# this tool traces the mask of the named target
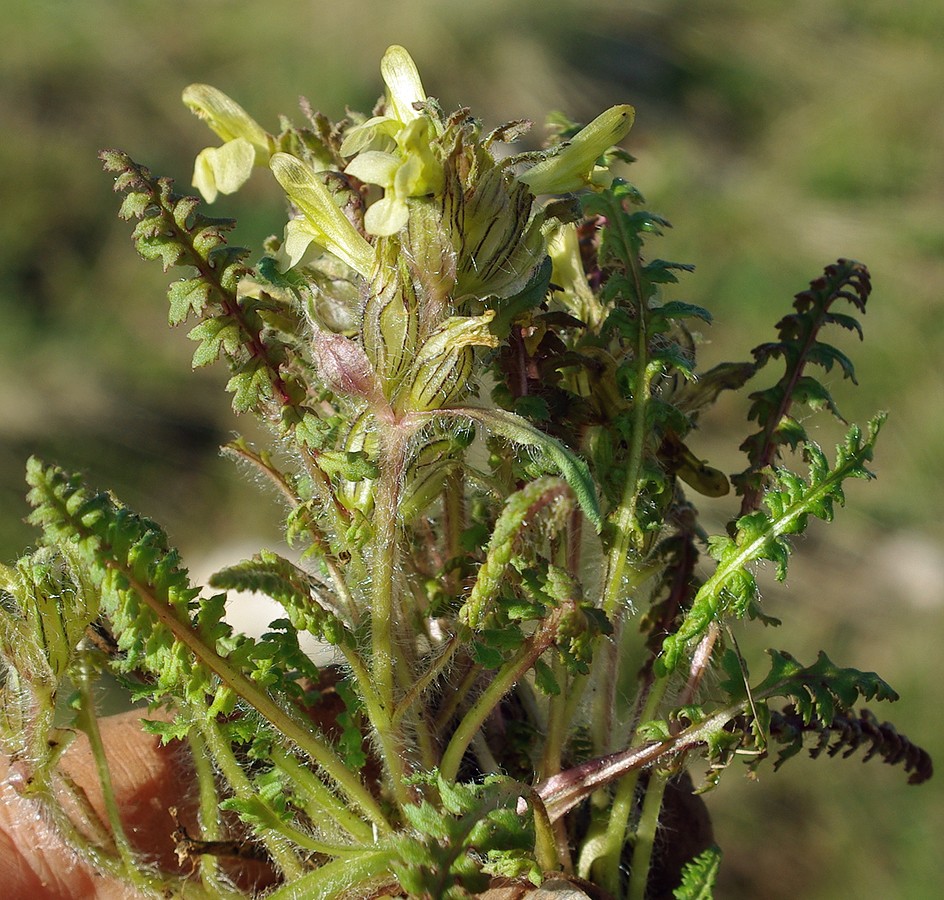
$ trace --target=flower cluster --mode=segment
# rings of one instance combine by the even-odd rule
[[[257,167],[269,168],[288,198],[292,212],[278,250],[278,268],[312,273],[344,267],[347,279],[361,286],[343,320],[360,323],[355,347],[341,348],[335,335],[317,337],[347,368],[356,367],[362,397],[382,398],[394,415],[445,408],[468,387],[473,348],[498,345],[492,325],[499,302],[520,293],[552,249],[556,267],[566,266],[561,247],[576,254],[576,243],[566,239],[567,218],[535,198],[607,185],[612,180],[605,151],[625,137],[635,117],[631,106],[614,106],[571,137],[542,152],[496,158],[491,145],[520,135],[521,126],[508,126],[483,136],[480,124],[462,109],[447,118],[425,91],[414,61],[403,47],[391,45],[380,64],[386,93],[378,114],[338,129],[333,146],[314,149],[296,133],[270,135],[236,103],[213,87],[193,84],[184,91],[184,101],[225,143],[205,149],[197,157],[193,182],[207,200],[239,189]],[[336,330],[329,322],[315,323],[329,333]]]

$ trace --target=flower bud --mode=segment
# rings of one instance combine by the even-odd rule
[[[450,317],[422,344],[412,368],[412,373],[394,404],[397,411],[427,411],[444,408],[466,388],[472,372],[473,346],[497,347],[499,342],[488,326],[495,316],[495,310],[487,310],[482,315],[473,317]]]
[[[635,114],[634,108],[629,105],[618,105],[607,110],[578,132],[573,138],[551,151],[547,157],[519,176],[518,180],[527,185],[534,194],[557,194],[575,191],[594,182],[596,177],[602,170],[596,166],[597,161],[604,152],[624,138],[632,126]]]

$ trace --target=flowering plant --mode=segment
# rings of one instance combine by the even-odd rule
[[[204,84],[187,87],[183,99],[224,142],[198,154],[192,183],[210,203],[268,168],[287,199],[289,221],[256,266],[224,240],[234,223],[213,217],[120,151],[102,152],[141,255],[187,271],[169,290],[171,324],[193,320],[194,366],[226,362],[235,411],[257,415],[274,436],[270,450],[236,439],[225,451],[268,480],[286,506],[285,528],[293,559],[265,549],[194,587],[159,527],[54,466],[31,460],[27,474],[41,548],[0,572],[4,592],[2,746],[30,773],[25,787],[93,864],[154,895],[237,896],[244,890],[221,861],[248,844],[269,871],[272,898],[356,896],[463,897],[497,884],[569,883],[572,896],[708,896],[721,858],[706,828],[692,828],[699,805],[686,770],[707,763],[706,790],[740,757],[753,769],[774,751],[778,767],[812,736],[815,752],[860,746],[924,780],[932,769],[926,753],[856,704],[897,696],[879,676],[835,665],[822,653],[811,665],[772,650],[767,674],[753,679],[729,628],[736,619],[764,620],[752,566],[769,559],[783,578],[792,546],[812,515],[830,521],[847,478],[866,478],[883,416],[849,430],[832,460],[807,436],[795,406],[839,412],[813,366],[854,374],[850,360],[820,337],[830,324],[859,331],[871,285],[864,265],[842,259],[813,282],[751,360],[698,370],[695,351],[709,311],[664,295],[689,266],[643,257],[644,245],[667,225],[620,174],[632,158],[617,147],[633,124],[633,107],[613,106],[585,127],[563,125],[540,152],[498,153],[528,128],[518,121],[487,133],[465,108],[447,116],[425,90],[409,53],[394,45],[380,64],[387,92],[374,114],[333,123],[308,109],[306,125],[268,133],[229,97]],[[151,710],[145,729],[190,751],[194,825],[174,831],[188,872],[145,867],[122,835],[121,811],[112,803],[103,818],[77,801],[59,761],[75,730],[87,733],[108,788],[92,685],[105,672]],[[751,394],[745,470],[729,478],[695,454],[699,418],[724,391],[738,391],[775,359],[785,363],[780,380]],[[260,638],[234,632],[224,618],[227,590],[268,593],[285,611]],[[706,535],[690,494],[737,496],[726,531]],[[657,825],[673,809],[686,811],[676,834],[657,842]],[[307,635],[332,650],[320,665],[300,648]],[[77,687],[67,726],[55,712],[67,684]],[[804,476],[781,464],[788,450],[806,461]]]

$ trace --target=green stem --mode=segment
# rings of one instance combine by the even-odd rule
[[[621,261],[632,280],[635,297],[637,334],[634,363],[635,373],[630,446],[621,501],[612,520],[616,535],[607,556],[602,608],[617,630],[624,611],[623,599],[627,593],[624,581],[631,554],[641,557],[644,539],[637,512],[641,480],[645,458],[645,441],[647,434],[647,418],[653,372],[649,364],[648,309],[639,259],[628,234],[624,233],[623,217],[619,209],[612,219],[612,226],[620,230],[621,240],[613,242],[622,250]],[[607,752],[613,749],[615,686],[618,680],[619,654],[616,642],[610,642],[606,646],[601,661],[603,685],[610,685],[611,691],[599,691],[595,705],[596,738],[598,752]]]
[[[326,815],[356,840],[365,844],[374,838],[371,826],[348,808],[310,769],[303,765],[290,753],[282,748],[275,747],[272,751],[271,758],[273,763],[290,778],[296,787],[307,796],[306,811],[312,820],[320,823]]]
[[[75,683],[81,698],[81,712],[77,721],[79,726],[87,736],[96,768],[106,815],[118,855],[126,870],[131,871],[136,868],[136,861],[121,819],[120,808],[115,794],[110,770],[95,711],[87,667],[83,665]]]
[[[427,670],[411,687],[399,702],[392,718],[392,724],[397,725],[422,694],[449,663],[459,646],[460,642],[458,635],[454,635],[448,642]]]
[[[442,705],[438,711],[433,726],[437,733],[442,733],[475,685],[483,671],[481,664],[471,663],[455,690],[451,691],[444,700]]]
[[[52,776],[59,782],[54,794],[43,790],[38,798],[42,806],[44,817],[62,838],[63,842],[90,866],[96,873],[123,881],[142,893],[157,896],[185,896],[198,900],[211,900],[222,897],[233,898],[235,893],[211,893],[189,880],[169,875],[159,876],[152,875],[145,867],[133,862],[130,868],[124,861],[90,839],[85,828],[77,827],[63,803],[60,792],[65,792],[71,802],[84,812],[89,822],[99,821],[83,790],[76,785],[66,773],[58,771]]]
[[[459,723],[442,757],[440,771],[445,780],[453,780],[456,776],[463,756],[478,730],[508,691],[512,689],[517,681],[533,666],[536,659],[550,646],[554,639],[561,611],[557,609],[547,618],[540,629],[526,642],[515,656],[501,668]]]
[[[609,814],[604,832],[599,838],[598,856],[594,862],[593,867],[599,885],[616,897],[621,896],[621,862],[623,848],[629,837],[628,829],[634,803],[635,791],[640,772],[636,770],[626,775],[619,781],[610,806]]]
[[[368,719],[374,724],[387,721],[387,716],[378,693],[375,689],[370,671],[360,655],[351,647],[341,646],[340,649],[357,685],[357,692],[364,705]]]
[[[346,610],[352,623],[356,624],[359,617],[357,607],[351,595],[343,572],[330,548],[330,542],[324,531],[308,517],[307,528],[313,546],[318,550],[318,559],[324,565],[332,579],[332,584],[340,606]],[[293,510],[298,510],[303,504],[296,491],[282,472],[272,464],[268,457],[252,450],[242,437],[223,447],[223,451],[231,453],[248,462],[269,478],[286,500]],[[321,501],[322,509],[334,510],[334,503],[323,472],[315,467],[308,467],[313,470],[312,483]],[[341,524],[335,515],[333,525],[339,529]]]
[[[545,736],[542,758],[536,780],[542,780],[561,771],[563,748],[568,737],[576,707],[571,705],[569,700],[577,679],[572,677],[558,655],[554,653],[550,663],[553,675],[560,688],[559,692],[548,699],[546,720],[544,724]],[[571,513],[565,541],[556,549],[556,562],[577,580],[579,576],[581,517],[579,510],[575,509]],[[581,687],[576,687],[577,693],[581,692]]]
[[[560,693],[549,698],[546,732],[543,755],[537,780],[545,779],[561,771],[562,752],[563,746],[568,736],[568,690],[569,684],[568,673],[558,656],[554,654],[551,664],[552,671],[561,689]]]
[[[136,580],[130,570],[122,569],[122,573],[141,599],[152,611],[160,622],[203,664],[237,695],[241,697],[287,739],[295,743],[330,775],[354,803],[385,833],[390,827],[376,800],[328,744],[312,731],[312,726],[297,713],[278,706],[267,694],[223,657],[208,646],[190,623],[179,618],[174,608],[156,596],[147,587]]]
[[[219,816],[219,805],[220,801],[211,759],[205,743],[198,729],[191,728],[187,737],[191,752],[191,757],[198,786],[198,820],[202,841],[216,841],[221,839],[221,832]],[[205,854],[200,857],[200,869],[201,879],[206,888],[211,891],[218,889],[222,884],[218,858],[212,854]]]
[[[632,865],[627,900],[645,900],[654,845],[664,793],[667,782],[667,777],[653,770],[651,774],[636,831],[632,859]]]
[[[207,718],[205,714],[201,716],[200,708],[193,708],[194,718],[198,723],[203,738],[221,773],[238,799],[264,802],[253,787],[236,758],[229,743],[223,736],[215,719]],[[286,843],[274,834],[271,829],[260,829],[257,834],[275,863],[289,882],[300,877],[304,870],[302,861],[287,849]],[[274,810],[271,816],[276,817]]]
[[[628,831],[634,796],[640,770],[635,770],[624,776],[617,784],[600,855],[595,868],[602,873],[601,884],[616,894],[620,881],[620,865],[622,850],[628,838]],[[657,680],[650,690],[640,717],[640,723],[648,722],[655,718],[668,685],[668,677]],[[636,739],[631,746],[637,746],[642,742]]]
[[[477,762],[479,771],[484,775],[500,774],[501,768],[482,732],[476,732],[473,737],[470,745]]]
[[[394,707],[394,680],[393,623],[395,603],[394,592],[394,579],[397,550],[397,502],[399,495],[399,482],[402,471],[402,448],[394,444],[381,454],[381,473],[378,480],[373,512],[373,545],[371,559],[371,609],[372,679],[384,714],[389,722],[392,718]]]
[[[394,797],[401,806],[411,803],[411,793],[405,782],[407,771],[403,733],[393,725],[396,708],[396,699],[394,667],[398,661],[395,634],[395,612],[396,608],[395,579],[398,544],[398,511],[406,452],[405,440],[401,435],[384,438],[379,462],[380,469],[373,511],[373,537],[371,558],[371,645],[372,653],[370,677],[378,703],[364,707],[376,733]]]
[[[461,535],[466,522],[465,505],[465,482],[464,473],[461,466],[456,466],[447,475],[443,493],[443,540],[444,556],[446,561],[454,560],[462,556]],[[446,576],[445,590],[450,594],[455,593],[459,588],[458,572],[453,568]]]
[[[399,858],[396,849],[385,847],[378,849],[365,849],[357,856],[336,859],[284,885],[267,895],[268,900],[295,900],[300,897],[318,898],[322,900],[332,900],[368,882],[373,882],[390,872],[391,864]]]
[[[82,831],[88,835],[91,841],[97,841],[102,851],[110,853],[110,849],[114,847],[114,839],[106,824],[92,805],[84,789],[77,784],[68,773],[58,768],[55,772],[57,784],[56,804],[64,810],[68,810],[68,804],[62,800],[60,792],[66,796],[76,812],[82,815]],[[42,788],[34,781],[30,788],[30,797],[35,789],[38,795],[42,796]],[[71,811],[65,814],[72,815]]]

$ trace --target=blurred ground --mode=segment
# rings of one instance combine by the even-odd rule
[[[0,498],[0,554],[10,560],[29,542],[21,472],[30,452],[86,471],[133,506],[163,522],[188,556],[201,559],[229,544],[274,539],[278,516],[241,483],[215,449],[237,427],[221,394],[222,371],[188,372],[191,347],[182,332],[166,329],[165,280],[158,267],[138,261],[95,153],[113,145],[186,186],[195,154],[209,135],[178,101],[183,86],[201,80],[222,88],[273,130],[279,113],[294,114],[299,92],[335,119],[350,105],[369,110],[380,89],[377,61],[389,42],[403,43],[415,55],[428,90],[449,108],[466,103],[490,125],[558,108],[583,121],[614,102],[634,102],[638,119],[626,145],[639,160],[630,173],[653,207],[677,226],[652,252],[698,266],[676,295],[714,312],[700,363],[747,357],[806,283],[838,256],[858,257],[871,267],[874,287],[863,346],[846,336],[837,341],[855,359],[860,388],[832,376],[834,394],[847,419],[861,421],[879,407],[892,411],[876,459],[877,483],[853,485],[837,525],[813,529],[792,565],[787,594],[772,586],[766,603],[785,627],[746,640],[759,672],[761,644],[782,647],[811,662],[820,646],[838,663],[879,670],[903,695],[900,704],[875,711],[944,760],[944,736],[937,691],[944,678],[944,527],[939,511],[944,504],[944,315],[944,43],[944,6],[935,0],[718,1],[520,0],[403,0],[390,4],[288,0],[176,3],[34,0],[7,11],[0,67]],[[726,856],[720,898],[940,897],[939,836],[944,830],[941,777],[921,788],[905,787],[903,773],[872,763],[796,760],[775,776],[765,769],[757,786],[733,771],[710,801]],[[250,247],[281,227],[279,204],[256,178],[244,193],[216,205],[240,220],[239,241]],[[744,406],[733,402],[714,415],[697,450],[731,472],[739,469]],[[810,422],[828,444],[836,429]]]

